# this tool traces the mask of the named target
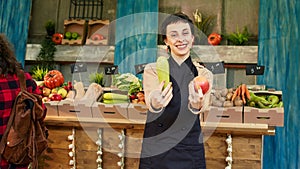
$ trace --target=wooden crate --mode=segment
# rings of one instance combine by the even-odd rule
[[[79,117],[92,117],[91,107],[93,103],[87,102],[75,102],[65,101],[63,100],[59,102],[57,106],[58,106],[58,115],[61,116]]]
[[[246,106],[244,110],[245,115],[244,118],[244,122],[247,123],[252,123],[267,124],[270,126],[284,126],[284,109],[283,107],[273,108],[258,108],[250,107]],[[258,96],[263,95],[277,95],[281,101],[282,99],[282,91],[278,91],[274,90],[276,91],[252,91],[254,94]]]
[[[242,118],[242,107],[230,107],[226,108],[222,107],[218,107],[210,106],[204,113],[204,119],[203,117],[204,122],[220,122],[237,123],[242,123],[243,119]]]
[[[284,109],[282,108],[278,108],[262,109],[250,107],[246,106],[244,110],[245,113],[244,120],[245,123],[254,123],[267,124],[270,126],[284,126]]]
[[[109,20],[89,20],[88,23],[88,31],[86,40],[86,44],[89,45],[106,45],[108,44],[109,34]],[[97,36],[100,37],[100,36],[104,38],[102,39],[98,39]]]
[[[69,32],[77,32],[79,34],[80,38],[75,40],[63,39],[62,40],[62,45],[83,45],[85,43],[86,35],[86,20],[80,19],[76,20],[64,20],[64,33]]]
[[[47,116],[58,116],[58,106],[57,106],[59,101],[47,101],[49,102],[44,102],[45,107],[46,105],[47,111]]]
[[[133,104],[133,103],[128,106],[128,116],[129,120],[134,121],[141,121],[145,122],[147,117],[147,113],[148,109],[146,105],[142,104]]]
[[[92,110],[93,118],[107,118],[124,119],[128,119],[128,112],[127,108],[129,103],[115,104],[105,104],[101,102],[94,102],[91,109]]]

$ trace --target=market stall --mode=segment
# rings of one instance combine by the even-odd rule
[[[50,133],[49,140],[49,147],[45,153],[40,159],[40,165],[45,168],[65,168],[69,167],[78,168],[128,168],[133,169],[138,167],[144,129],[147,113],[141,82],[137,77],[129,73],[115,75],[113,82],[111,87],[103,87],[96,83],[91,83],[88,87],[84,87],[83,82],[53,84],[50,79],[45,81],[41,88],[44,103],[48,110],[47,116],[45,120]],[[264,86],[246,86],[244,84],[236,88],[231,88],[213,89],[211,96],[212,100],[208,109],[200,115],[201,125],[204,135],[204,139],[207,168],[223,168],[230,169],[231,167],[238,168],[261,168],[262,162],[262,144],[264,135],[275,135],[275,126],[283,126],[283,119],[284,115],[281,91],[271,90],[265,90]],[[243,99],[247,99],[244,105]]]
[[[115,119],[83,118],[71,117],[49,116],[46,119],[46,123],[49,129],[50,134],[49,139],[49,148],[43,156],[40,164],[46,168],[70,168],[74,165],[74,168],[96,168],[98,167],[114,169],[121,168],[128,168],[133,169],[138,168],[139,159],[138,158],[141,148],[141,140],[143,133],[144,121],[134,121],[127,119]],[[262,155],[262,143],[263,135],[275,135],[275,128],[266,124],[240,123],[224,123],[202,122],[202,128],[204,129],[205,151],[206,154],[207,168],[224,168],[230,164],[235,168],[260,168],[262,163],[261,159]],[[126,139],[122,141],[122,133]]]

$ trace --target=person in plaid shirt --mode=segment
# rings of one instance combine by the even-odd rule
[[[20,88],[19,81],[16,72],[23,68],[21,65],[16,59],[12,46],[6,38],[5,34],[0,34],[0,140],[1,140],[6,128],[14,101],[21,89]],[[29,73],[25,73],[26,81],[26,86],[28,91],[38,94],[41,94],[41,92],[34,81]],[[9,164],[6,160],[1,158],[2,159],[0,163],[0,169],[27,169],[29,166],[20,166],[12,164]]]

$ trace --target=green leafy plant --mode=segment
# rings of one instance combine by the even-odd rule
[[[35,66],[37,67],[33,67],[32,71],[31,69],[32,74],[32,78],[38,81],[43,81],[44,76],[48,73],[49,69],[48,71],[48,68],[40,66]]]
[[[101,73],[95,72],[97,73],[90,74],[89,77],[91,83],[93,83],[93,82],[98,84],[102,86],[104,86],[104,80],[103,79],[104,75],[105,74]]]
[[[55,24],[53,20],[49,20],[44,24],[46,25],[44,25],[48,36],[52,36],[55,32]]]
[[[50,69],[48,70],[52,70],[54,67],[54,59],[55,53],[57,50],[54,42],[50,38],[44,37],[46,38],[42,41],[41,48],[41,49],[36,59],[40,64],[41,66]]]
[[[233,45],[246,45],[247,41],[248,43],[249,37],[250,35],[246,26],[245,26],[243,30],[242,31],[241,33],[238,28],[237,26],[237,31],[228,35],[225,35],[225,38]]]

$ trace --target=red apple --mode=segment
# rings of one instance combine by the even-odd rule
[[[104,38],[104,36],[100,34],[96,33],[92,35],[91,38],[93,41],[97,41],[105,39]]]
[[[207,79],[205,77],[201,76],[198,76],[194,78],[194,87],[196,92],[198,92],[199,87],[200,88],[202,89],[202,93],[205,94],[209,89],[209,83]]]
[[[49,96],[51,101],[61,101],[63,99],[61,95],[56,93],[51,94]]]

